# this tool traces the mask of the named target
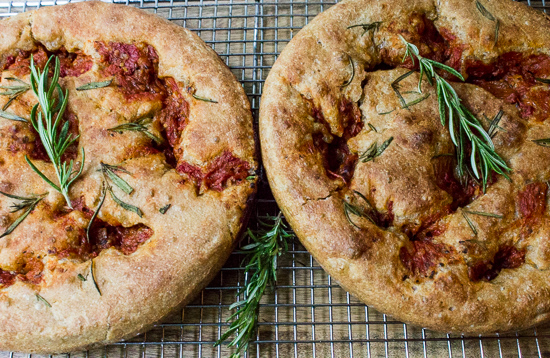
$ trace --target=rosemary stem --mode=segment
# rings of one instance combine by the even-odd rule
[[[60,160],[56,160],[54,163],[55,172],[59,183],[60,192],[64,197],[67,204],[70,209],[73,209],[72,203],[69,197],[68,192],[68,187],[64,185],[63,186],[62,174],[60,170],[61,165]],[[53,159],[55,158],[50,158]]]
[[[68,192],[68,188],[66,187],[61,187],[62,192],[61,193],[64,197],[68,206],[70,209],[74,209],[72,205],[72,203],[69,197]],[[59,179],[59,174],[58,177]]]

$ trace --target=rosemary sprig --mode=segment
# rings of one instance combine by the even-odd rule
[[[78,279],[83,282],[86,282],[87,280],[83,275],[79,273],[77,276]]]
[[[343,83],[340,87],[342,88],[348,86],[352,82],[355,75],[355,68],[352,57],[348,54],[346,52],[346,54],[348,57],[349,64],[351,68],[351,74],[347,81]]]
[[[0,239],[12,233],[17,227],[34,209],[37,205],[47,194],[43,194],[35,196],[27,197],[22,197],[0,191],[0,195],[1,194],[12,199],[19,200],[19,203],[15,203],[11,205],[12,210],[10,211],[13,213],[26,209],[26,211],[14,221],[0,237]]]
[[[266,289],[273,286],[277,278],[277,258],[289,249],[287,240],[294,235],[289,233],[280,213],[274,217],[266,217],[273,223],[267,223],[260,221],[261,227],[260,231],[255,234],[248,229],[248,235],[253,243],[244,246],[241,250],[246,256],[242,263],[247,262],[245,269],[245,285],[238,291],[237,296],[244,295],[243,299],[232,304],[229,310],[236,310],[228,319],[231,323],[228,329],[214,345],[220,344],[234,334],[235,336],[228,346],[237,346],[236,352],[231,355],[232,358],[240,357],[241,353],[246,352],[250,341],[254,339],[256,334],[260,301],[263,294]]]
[[[386,115],[391,113],[395,111],[395,109],[393,109],[391,110],[386,112],[378,113],[378,115]]]
[[[106,195],[106,187],[104,182],[103,181],[102,187],[100,203],[92,216],[88,224],[86,231],[86,239],[89,244],[90,241],[90,232],[92,225],[100,210],[104,202]]]
[[[0,86],[0,89],[3,89],[7,91],[0,92],[0,95],[10,96],[9,99],[3,107],[2,110],[5,111],[18,96],[24,93],[29,90],[31,86],[25,82],[17,78],[11,77],[7,77],[6,80],[15,81],[20,83],[19,85],[9,86]]]
[[[135,121],[136,122],[125,123],[112,128],[108,129],[108,131],[120,132],[125,131],[132,131],[141,132],[154,141],[159,145],[163,143],[163,140],[149,131],[148,126],[152,121],[152,117],[142,117]]]
[[[414,66],[416,57],[420,68],[419,92],[421,92],[421,84],[424,73],[431,85],[435,83],[439,106],[440,117],[442,125],[446,125],[447,117],[450,136],[454,144],[457,148],[458,170],[460,176],[464,177],[466,169],[465,158],[467,149],[466,144],[468,140],[470,147],[470,165],[475,178],[482,180],[483,188],[485,192],[488,179],[492,171],[502,175],[509,180],[507,173],[511,170],[504,161],[496,152],[491,138],[474,114],[464,106],[453,87],[435,71],[435,67],[441,69],[464,81],[463,76],[453,68],[420,56],[418,48],[401,37],[406,47],[406,52],[403,61],[409,56]],[[458,118],[458,123],[454,122]]]
[[[380,156],[387,148],[395,138],[391,137],[385,141],[379,146],[378,146],[377,142],[375,142],[363,153],[359,156],[359,160],[360,160],[364,163],[371,161],[373,161],[375,158]]]
[[[95,89],[106,87],[110,86],[113,80],[114,79],[110,79],[110,80],[98,82],[91,82],[84,85],[80,86],[76,88],[77,91],[81,91]]]
[[[348,222],[360,230],[360,227],[351,220],[350,214],[368,219],[372,224],[377,225],[374,219],[369,212],[365,211],[362,207],[357,206],[350,203],[345,200],[343,200],[344,209],[344,213]],[[369,201],[364,195],[357,191],[353,191],[353,193],[360,197],[367,205],[371,211],[375,211],[375,209]]]
[[[550,79],[539,78],[535,78],[536,81],[546,84],[550,84]]]
[[[68,101],[68,90],[64,93],[58,82],[60,71],[60,63],[59,58],[55,56],[55,64],[53,76],[49,79],[49,66],[54,56],[50,57],[42,72],[35,65],[31,54],[30,66],[31,74],[30,78],[33,91],[38,99],[38,103],[32,108],[30,119],[33,126],[38,133],[42,143],[54,167],[60,185],[55,184],[48,178],[25,156],[26,161],[37,174],[51,186],[63,195],[68,206],[72,209],[72,205],[68,195],[69,187],[80,175],[84,167],[85,156],[84,149],[81,150],[82,156],[79,171],[73,170],[74,164],[73,159],[68,163],[61,160],[62,156],[70,145],[76,141],[79,136],[73,136],[68,133],[70,123],[66,121],[62,125],[62,120]],[[57,91],[57,100],[53,93]],[[41,112],[37,111],[40,105]]]
[[[215,100],[211,99],[194,94],[193,93],[192,97],[198,100],[211,103],[219,103]]]
[[[31,86],[27,83],[17,78],[13,77],[6,77],[5,79],[9,81],[14,81],[19,83],[19,85],[11,86],[0,86],[0,89],[4,89],[8,91],[2,92],[0,92],[0,95],[11,95],[20,94],[25,92],[30,89],[31,89]]]

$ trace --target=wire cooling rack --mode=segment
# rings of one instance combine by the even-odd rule
[[[262,299],[259,329],[256,339],[251,345],[248,357],[506,357],[550,357],[550,325],[515,333],[480,336],[468,336],[443,334],[403,324],[364,305],[341,288],[322,269],[297,240],[290,242],[290,252],[278,262],[278,281],[276,287]],[[335,1],[255,1],[251,0],[181,1],[127,1],[116,1],[153,12],[195,32],[219,54],[243,85],[249,97],[256,121],[264,81],[277,56],[292,37],[317,14],[333,5]],[[178,312],[148,332],[126,342],[121,342],[103,348],[69,355],[75,357],[228,357],[232,351],[225,346],[213,347],[214,343],[227,328],[228,306],[234,302],[236,291],[243,283],[242,255],[236,250],[217,276],[183,312]],[[257,226],[256,218],[266,214],[275,215],[278,210],[262,172],[257,205],[250,227]],[[50,1],[0,2],[0,16],[4,17],[43,6],[66,3],[67,1]],[[527,2],[533,7],[550,13],[550,0]],[[21,354],[0,351],[0,357],[26,357]]]

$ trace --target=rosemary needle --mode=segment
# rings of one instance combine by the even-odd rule
[[[495,21],[496,20],[494,16],[478,1],[476,1],[476,6],[482,15],[491,21]]]
[[[374,23],[363,24],[359,24],[348,26],[347,29],[353,29],[351,28],[361,27],[363,28],[363,32],[362,35],[363,35],[370,30],[373,30],[373,33],[377,31],[382,23],[383,22],[372,22]]]
[[[99,82],[91,82],[76,88],[77,91],[81,91],[95,89],[106,87],[110,86],[113,80],[112,79],[110,80]]]
[[[94,285],[100,296],[102,296],[102,293],[97,283],[95,276],[95,266],[93,258],[91,261],[90,271],[92,280]]]
[[[212,103],[218,103],[217,101],[209,98],[204,97],[194,94],[193,93],[192,97],[200,101],[202,101]]]
[[[159,212],[164,215],[169,210],[171,206],[171,204],[168,204],[164,206],[159,209]]]
[[[105,182],[103,182],[102,187],[101,194],[101,198],[98,206],[91,218],[88,224],[86,231],[86,239],[89,244],[90,241],[90,231],[94,221],[98,214],[105,200],[106,195],[106,191]]]
[[[462,215],[475,236],[477,236],[478,233],[473,223],[467,215],[463,212],[462,211]]]
[[[533,140],[531,141],[538,145],[541,146],[546,147],[550,147],[550,138],[542,138],[544,139],[539,139]]]
[[[343,87],[341,88],[348,86],[353,80],[355,76],[355,68],[352,57],[348,54],[346,54],[348,57],[349,65],[351,69],[351,73],[350,77],[339,87]]]
[[[280,213],[274,217],[266,217],[273,223],[265,223],[260,221],[261,227],[260,231],[255,234],[248,229],[248,235],[253,243],[243,246],[241,251],[247,255],[242,263],[247,262],[245,269],[245,285],[238,291],[237,296],[243,295],[243,299],[232,304],[229,309],[236,310],[227,321],[232,321],[228,329],[214,345],[218,345],[235,333],[235,337],[228,345],[237,347],[236,352],[231,355],[232,358],[240,357],[240,354],[247,351],[249,344],[256,336],[260,300],[265,290],[276,282],[277,258],[289,249],[287,240],[294,235],[289,233]]]
[[[18,116],[12,113],[7,112],[3,110],[0,110],[0,117],[11,120],[23,122],[28,122],[25,118]]]
[[[35,295],[37,299],[37,301],[39,301],[41,302],[45,305],[50,308],[52,307],[51,305],[44,297],[37,293],[35,293]]]
[[[477,211],[464,210],[462,211],[468,214],[478,215],[483,216],[497,218],[502,219],[503,217],[503,215],[492,213],[483,212]]]
[[[117,204],[125,210],[133,212],[139,216],[140,218],[143,217],[143,213],[139,208],[135,206],[125,202],[118,198],[114,193],[111,186],[107,183],[107,190],[113,200]]]
[[[391,110],[386,112],[378,113],[378,115],[386,115],[391,113],[395,111],[395,109],[393,109]]]
[[[502,128],[498,126],[499,123],[502,118],[504,111],[502,110],[500,110],[495,117],[491,120],[490,125],[488,131],[487,131],[491,138],[494,138],[497,132],[496,131],[497,129],[501,129],[502,131]]]
[[[368,123],[369,128],[375,132],[378,133],[378,130],[370,123]]]

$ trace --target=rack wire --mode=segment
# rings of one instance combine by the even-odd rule
[[[290,251],[278,261],[278,281],[276,287],[261,300],[259,329],[256,339],[251,345],[248,357],[460,357],[550,357],[550,325],[515,333],[474,336],[443,334],[404,324],[363,304],[341,288],[322,269],[296,239],[290,242]],[[240,81],[249,97],[256,121],[264,81],[277,56],[294,35],[315,16],[333,5],[336,1],[302,0],[266,1],[242,0],[183,1],[115,0],[114,2],[136,6],[164,17],[195,32],[219,54]],[[244,282],[243,269],[239,267],[243,256],[236,250],[217,276],[183,312],[177,312],[148,332],[128,341],[85,352],[70,354],[69,357],[228,357],[232,351],[225,346],[212,347],[226,329],[229,305],[234,302],[236,292]],[[278,210],[262,172],[256,209],[250,225],[257,226],[257,216],[275,215]],[[40,7],[66,3],[71,1],[0,1],[0,18]],[[535,8],[550,13],[550,3],[543,1],[526,1]],[[9,352],[0,352],[0,358],[30,357],[32,356]]]

